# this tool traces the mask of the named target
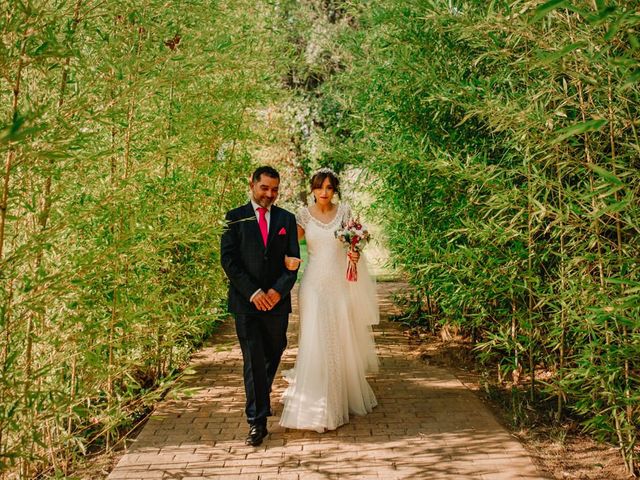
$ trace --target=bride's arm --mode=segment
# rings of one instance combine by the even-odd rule
[[[297,270],[301,262],[301,258],[291,257],[285,255],[285,266],[288,270],[292,271]],[[304,229],[299,225],[297,225],[298,242],[304,238]]]

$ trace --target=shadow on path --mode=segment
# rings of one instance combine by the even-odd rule
[[[133,444],[110,475],[109,479],[137,478],[254,480],[369,479],[534,479],[544,478],[536,469],[523,447],[502,427],[474,393],[469,390],[449,371],[413,359],[399,325],[385,321],[393,307],[389,300],[389,293],[404,286],[396,283],[381,283],[378,287],[383,322],[376,329],[376,340],[381,361],[380,373],[369,379],[380,403],[370,415],[352,417],[350,423],[328,433],[290,430],[279,427],[278,420],[283,406],[278,402],[286,383],[279,377],[272,393],[274,415],[269,422],[270,433],[261,447],[248,447],[243,444],[248,429],[244,416],[244,395],[241,372],[241,355],[231,321],[212,339],[210,345],[194,356],[192,366],[196,373],[183,381],[186,386],[197,388],[197,393],[192,398],[163,401]],[[293,316],[289,348],[283,359],[282,369],[292,368],[296,355],[297,318]]]

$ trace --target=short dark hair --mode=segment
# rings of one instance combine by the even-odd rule
[[[261,166],[254,171],[252,175],[252,182],[259,182],[261,175],[266,175],[266,176],[280,180],[280,176],[276,169],[270,166]]]
[[[335,193],[340,197],[339,180],[335,173],[331,171],[325,170],[316,172],[311,178],[310,183],[311,190],[321,188],[324,181],[328,178],[330,183],[333,188]]]

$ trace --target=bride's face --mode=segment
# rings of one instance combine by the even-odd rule
[[[316,200],[316,203],[320,205],[326,205],[330,204],[332,200],[335,193],[333,186],[332,186],[329,178],[325,178],[320,188],[313,189],[312,192]]]

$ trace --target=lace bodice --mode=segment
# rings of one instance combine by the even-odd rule
[[[330,274],[337,275],[339,270],[346,268],[346,246],[335,237],[335,231],[340,228],[343,222],[347,222],[351,216],[351,210],[348,205],[341,203],[338,207],[335,217],[328,223],[323,222],[312,216],[307,207],[300,208],[296,215],[297,222],[305,231],[305,236],[309,258],[308,268],[320,269],[323,271],[318,271],[319,279],[328,279]]]
[[[308,207],[301,207],[295,214],[297,223],[304,229],[306,230],[309,222],[313,222],[318,226],[324,229],[330,229],[334,231],[343,223],[345,223],[351,218],[351,208],[346,204],[340,202],[335,217],[330,222],[325,223],[312,216]]]

